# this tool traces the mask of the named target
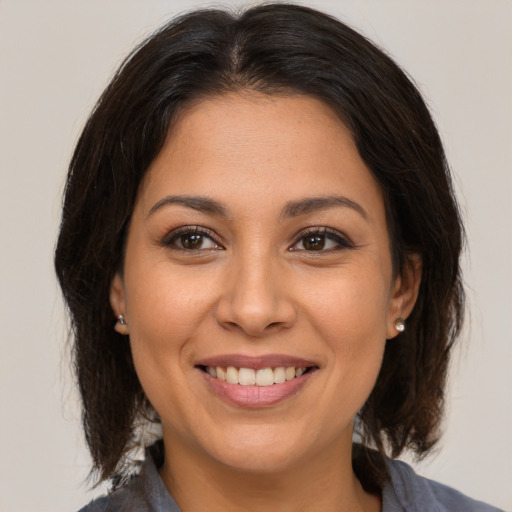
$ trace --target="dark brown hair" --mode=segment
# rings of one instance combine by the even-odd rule
[[[83,425],[95,468],[103,479],[112,477],[134,439],[136,421],[148,415],[154,415],[136,376],[128,342],[113,330],[115,320],[109,302],[109,287],[116,270],[122,267],[124,239],[141,179],[160,150],[178,111],[194,99],[244,89],[270,94],[297,93],[315,96],[330,106],[350,129],[359,152],[384,191],[395,270],[399,273],[408,252],[420,253],[424,265],[418,300],[401,337],[387,344],[379,380],[357,420],[364,444],[396,457],[406,448],[425,455],[436,441],[443,408],[444,389],[450,351],[463,321],[463,299],[459,263],[463,232],[441,141],[423,98],[404,72],[382,51],[357,32],[329,16],[308,8],[283,4],[266,4],[235,14],[218,10],[200,10],[176,18],[147,39],[126,59],[99,100],[84,129],[71,160],[65,193],[61,228],[55,255],[55,267],[71,317],[76,371],[83,404]]]

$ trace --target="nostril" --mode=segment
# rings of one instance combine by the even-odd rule
[[[258,337],[293,325],[296,318],[296,311],[294,306],[287,298],[266,292],[261,291],[261,287],[253,286],[248,293],[247,289],[238,290],[238,293],[227,293],[221,297],[216,307],[215,316],[218,324],[231,331],[240,331],[251,337]]]

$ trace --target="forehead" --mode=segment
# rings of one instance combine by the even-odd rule
[[[359,155],[352,136],[337,114],[323,102],[313,97],[304,95],[271,95],[244,92],[206,98],[195,102],[182,111],[170,130],[163,148],[150,167],[143,182],[139,196],[143,201],[145,210],[151,207],[151,202],[166,194],[197,194],[214,196],[223,202],[235,202],[237,198],[246,201],[271,195],[275,203],[300,199],[305,196],[320,196],[334,193],[359,195],[362,202],[382,201],[380,188]]]
[[[186,151],[192,146],[200,147],[203,152],[234,159],[240,156],[263,160],[262,149],[270,150],[265,156],[270,166],[273,157],[294,157],[299,155],[322,160],[331,153],[325,151],[328,145],[336,145],[348,155],[357,153],[351,134],[334,111],[320,100],[309,95],[289,94],[268,94],[246,91],[240,91],[202,99],[191,104],[182,111],[169,132],[166,148],[175,156],[179,155],[181,150]],[[188,145],[182,145],[185,139]]]

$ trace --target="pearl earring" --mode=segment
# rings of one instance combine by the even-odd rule
[[[402,332],[405,330],[405,320],[401,317],[400,317],[396,319],[393,324],[396,330],[401,333]]]
[[[123,326],[127,325],[127,324],[123,315],[121,313],[117,318],[118,322]]]

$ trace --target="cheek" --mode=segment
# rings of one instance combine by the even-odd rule
[[[178,271],[172,268],[168,262],[163,261],[145,266],[151,268],[143,275],[127,275],[125,279],[126,294],[129,299],[127,303],[127,312],[131,320],[130,329],[131,333],[139,335],[161,338],[165,341],[169,341],[168,337],[172,334],[172,339],[179,339],[184,337],[196,327],[208,313],[212,300],[212,288],[209,284],[209,280],[195,269],[185,269]],[[132,268],[142,268],[134,265]]]
[[[184,398],[190,395],[189,371],[193,368],[189,363],[192,358],[195,337],[197,333],[198,325],[207,314],[209,299],[207,291],[200,283],[191,282],[178,273],[170,273],[167,264],[157,264],[146,275],[138,277],[127,275],[125,279],[126,292],[130,300],[127,304],[127,310],[130,320],[130,343],[135,369],[142,387],[147,397],[166,425],[172,417],[173,424],[185,432],[187,428],[186,418],[194,417],[193,402]]]
[[[328,338],[338,340],[342,338],[358,340],[360,344],[371,343],[374,338],[381,340],[386,338],[387,317],[389,305],[389,280],[379,271],[369,272],[368,270],[360,271],[354,267],[341,269],[337,272],[327,275],[315,283],[310,282],[300,293],[305,299],[303,303],[309,317],[312,318],[317,329],[329,334]]]
[[[182,369],[188,368],[187,363],[191,358],[192,343],[200,325],[211,310],[212,295],[210,287],[206,286],[202,277],[192,278],[193,271],[176,272],[171,269],[168,262],[164,261],[145,265],[126,265],[125,285],[129,323],[131,349],[136,370],[142,386],[151,402],[159,412],[159,395],[165,388],[178,390],[186,386]],[[132,269],[149,269],[142,273],[137,273]]]
[[[315,287],[316,292],[310,293],[307,308],[311,323],[316,332],[325,342],[325,347],[330,354],[329,363],[335,385],[340,389],[353,391],[343,396],[343,400],[354,400],[356,409],[362,405],[373,388],[381,366],[383,354],[386,342],[389,283],[385,275],[379,272],[359,272],[353,267],[350,272],[346,269]]]

